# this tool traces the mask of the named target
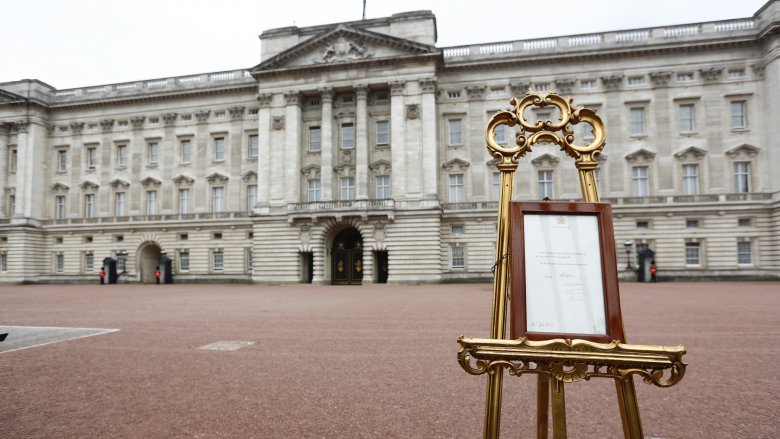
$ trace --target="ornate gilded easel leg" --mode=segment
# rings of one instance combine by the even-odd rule
[[[484,439],[499,439],[500,429],[501,403],[502,399],[503,367],[495,368],[488,378],[486,416],[484,427]]]
[[[643,434],[634,384],[632,377],[629,376],[622,379],[615,379],[622,424],[623,424],[624,437],[627,439],[643,439]]]
[[[537,390],[537,439],[548,439],[549,401],[550,385],[550,380],[548,376],[544,374],[538,375]]]
[[[567,435],[566,428],[565,403],[564,383],[556,379],[550,379],[551,386],[553,429],[553,439],[566,439]]]

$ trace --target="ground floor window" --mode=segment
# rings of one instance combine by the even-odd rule
[[[85,255],[85,271],[88,272],[93,272],[94,270],[94,255],[90,253],[89,253]]]
[[[452,246],[451,249],[451,268],[465,268],[465,248],[461,246]]]
[[[753,263],[752,258],[752,241],[742,241],[738,243],[737,248],[738,264],[743,265],[749,265]]]
[[[189,271],[190,260],[189,249],[184,249],[179,251],[179,262],[178,264],[180,272],[185,272]]]
[[[222,272],[224,265],[224,255],[222,249],[215,249],[212,254],[212,263],[213,271],[218,272]]]
[[[685,243],[685,255],[686,265],[694,265],[696,266],[701,265],[700,251],[701,249],[699,243]]]

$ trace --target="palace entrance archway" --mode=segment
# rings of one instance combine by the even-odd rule
[[[331,263],[332,261],[332,283],[340,285],[360,285],[362,282],[364,267],[363,266],[363,242],[362,237],[357,229],[353,228],[347,228],[338,233],[333,240]]]
[[[140,275],[139,279],[141,283],[150,284],[156,283],[156,279],[155,272],[160,260],[161,248],[156,244],[152,242],[148,242],[140,246],[137,261],[138,261],[139,275]]]

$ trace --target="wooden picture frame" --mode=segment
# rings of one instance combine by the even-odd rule
[[[597,342],[625,341],[620,305],[612,213],[610,203],[540,201],[542,202],[511,202],[510,207],[510,227],[511,339],[525,337],[531,340],[547,340],[555,338],[582,339]]]

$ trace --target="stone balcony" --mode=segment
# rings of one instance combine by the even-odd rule
[[[225,220],[240,220],[249,218],[252,212],[242,211],[227,211],[225,212],[203,212],[197,213],[175,214],[141,215],[117,216],[101,216],[89,218],[46,219],[39,222],[44,226],[77,225],[93,225],[98,224],[102,225],[136,223],[182,222]]]
[[[395,217],[396,201],[392,199],[369,199],[367,200],[340,200],[313,202],[291,203],[287,204],[287,210],[288,222],[292,223],[297,219],[309,219],[316,220],[327,217],[335,217],[339,219],[350,216],[358,216],[366,220],[370,216],[383,216],[392,221]]]

